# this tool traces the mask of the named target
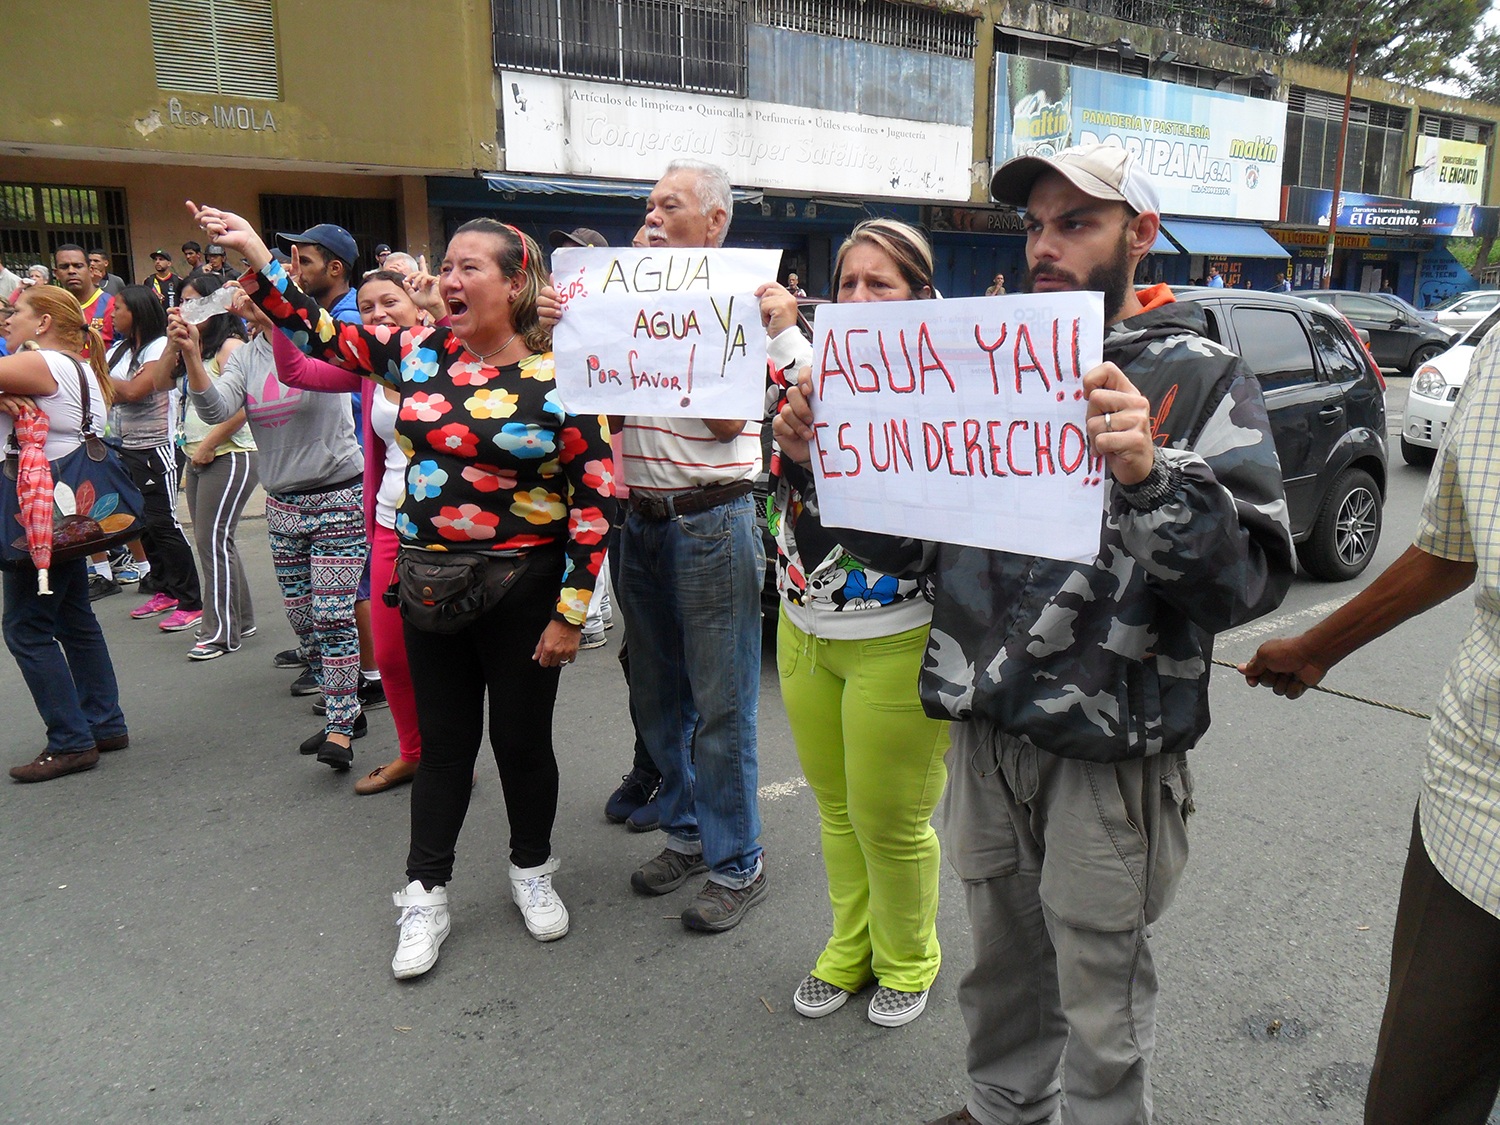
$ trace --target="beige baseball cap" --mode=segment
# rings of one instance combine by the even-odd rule
[[[1159,197],[1143,167],[1132,152],[1118,145],[1100,143],[1069,147],[1052,156],[1022,156],[1008,161],[995,171],[991,185],[991,194],[996,200],[1024,209],[1036,180],[1048,171],[1058,172],[1086,194],[1098,199],[1124,202],[1138,212],[1160,213]]]

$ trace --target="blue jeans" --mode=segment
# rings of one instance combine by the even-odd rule
[[[119,703],[117,682],[106,642],[89,603],[87,559],[77,559],[56,564],[49,569],[50,596],[37,593],[37,571],[28,567],[4,573],[3,635],[6,645],[14,657],[48,731],[47,750],[55,754],[91,750],[98,740],[127,734],[126,725]]]
[[[631,512],[622,530],[617,591],[630,633],[630,695],[642,737],[663,778],[658,798],[662,827],[673,850],[703,854],[713,881],[738,889],[756,879],[761,866],[756,737],[762,638],[760,599],[765,557],[750,495],[721,506],[657,523]]]

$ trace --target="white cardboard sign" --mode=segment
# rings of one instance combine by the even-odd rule
[[[812,458],[824,524],[1079,562],[1092,561],[1099,550],[1105,467],[1088,449],[1082,376],[1102,361],[1103,299],[1099,293],[1056,293],[1026,296],[824,305],[817,308],[812,370],[816,440]]]
[[[570,412],[714,418],[758,418],[763,414],[766,379],[766,338],[755,290],[776,277],[780,251],[658,248],[645,249],[567,248],[553,254],[553,279],[565,312],[552,337],[559,395]]]

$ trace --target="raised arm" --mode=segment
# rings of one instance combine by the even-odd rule
[[[187,205],[195,220],[216,243],[242,253],[255,272],[240,278],[240,286],[249,297],[300,349],[319,359],[359,375],[373,377],[394,387],[400,384],[403,355],[402,338],[409,335],[415,344],[433,329],[398,330],[337,322],[294,283],[283,266],[272,257],[268,248],[243,216],[209,207],[198,207],[189,200]]]
[[[364,387],[362,376],[304,354],[296,347],[285,333],[278,331],[271,334],[278,379],[284,384],[304,390],[327,393],[358,392]]]

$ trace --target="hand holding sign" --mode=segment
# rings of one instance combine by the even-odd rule
[[[789,387],[785,402],[773,420],[773,433],[780,448],[791,460],[805,467],[811,464],[812,451],[810,445],[814,436],[814,423],[812,375],[810,367],[802,367],[798,373],[795,384]]]
[[[1018,297],[829,305],[818,308],[813,367],[806,385],[791,389],[774,429],[789,457],[797,458],[812,433],[812,461],[824,524],[1074,561],[1090,562],[1099,551],[1105,459],[1110,457],[1123,479],[1143,479],[1154,454],[1139,446],[1146,402],[1113,365],[1102,365],[1103,303],[1099,293],[1053,293]]]
[[[1155,444],[1153,436],[1149,402],[1114,363],[1104,363],[1088,372],[1084,379],[1084,388],[1088,396],[1087,427],[1091,445],[1096,455],[1103,456],[1109,473],[1123,485],[1134,485],[1145,479],[1154,464]]]
[[[770,285],[779,261],[779,252],[684,248],[615,249],[565,248],[554,252],[554,284],[564,313],[554,332],[554,355],[559,393],[571,412],[732,419],[759,418],[763,413],[766,364],[766,334],[757,293]]]

